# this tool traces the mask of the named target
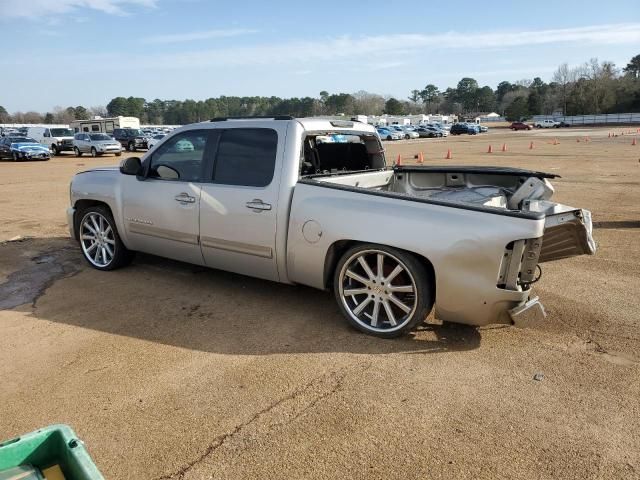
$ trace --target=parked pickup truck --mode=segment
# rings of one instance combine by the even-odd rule
[[[443,321],[480,325],[496,323],[526,325],[544,318],[544,310],[531,288],[540,277],[540,263],[595,252],[590,212],[550,201],[554,189],[548,181],[557,175],[527,170],[493,167],[461,167],[387,166],[383,147],[374,127],[357,122],[279,117],[268,119],[221,119],[184,126],[166,137],[141,158],[126,158],[119,167],[97,168],[77,174],[71,182],[68,218],[71,234],[78,240],[87,263],[99,270],[111,270],[129,263],[135,250],[274,281],[333,290],[340,309],[350,324],[371,335],[395,337],[423,322],[435,304],[436,314]],[[332,135],[342,135],[344,142],[317,141]]]
[[[554,121],[556,120],[540,120],[533,123],[536,128],[556,128],[560,126],[560,122]]]

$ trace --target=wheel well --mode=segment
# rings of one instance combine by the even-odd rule
[[[340,240],[333,243],[329,248],[325,257],[324,276],[324,288],[331,288],[333,281],[333,275],[338,262],[345,252],[354,246],[369,242],[365,242],[350,240]],[[415,257],[423,266],[428,273],[431,281],[432,289],[432,298],[435,300],[436,289],[435,284],[435,271],[433,265],[428,258],[418,253],[402,249],[398,249]],[[389,247],[396,248],[389,245],[384,245]]]
[[[79,238],[79,224],[81,217],[81,213],[85,210],[90,207],[97,206],[105,206],[113,216],[113,213],[107,203],[100,201],[87,199],[83,199],[77,201],[74,205],[75,210],[74,217],[74,235],[77,241]]]

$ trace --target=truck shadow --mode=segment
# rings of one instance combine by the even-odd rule
[[[0,310],[31,303],[34,317],[68,325],[195,350],[225,354],[256,355],[339,352],[354,353],[430,353],[471,350],[479,347],[481,338],[478,328],[451,324],[423,324],[416,333],[392,340],[384,340],[368,336],[354,330],[346,323],[338,309],[331,293],[300,286],[290,286],[191,265],[139,253],[131,267],[112,272],[99,272],[86,265],[77,246],[66,238],[25,241],[37,254],[25,259],[0,287],[0,291],[18,299],[0,304]],[[6,255],[15,255],[13,244],[0,245],[0,260]],[[26,295],[20,285],[30,285],[30,292]],[[15,297],[17,291],[23,292],[21,297]]]

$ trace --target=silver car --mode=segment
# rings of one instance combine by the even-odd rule
[[[81,154],[88,153],[95,157],[100,155],[112,153],[119,157],[122,153],[122,148],[121,144],[108,135],[101,133],[76,133],[73,142],[75,155],[79,157],[83,155]]]

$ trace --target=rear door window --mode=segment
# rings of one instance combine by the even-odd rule
[[[215,162],[213,178],[214,183],[229,185],[234,185],[256,187],[264,187],[270,184],[273,179],[276,159],[278,137],[276,130],[263,128],[237,128],[223,131],[220,138]]]

